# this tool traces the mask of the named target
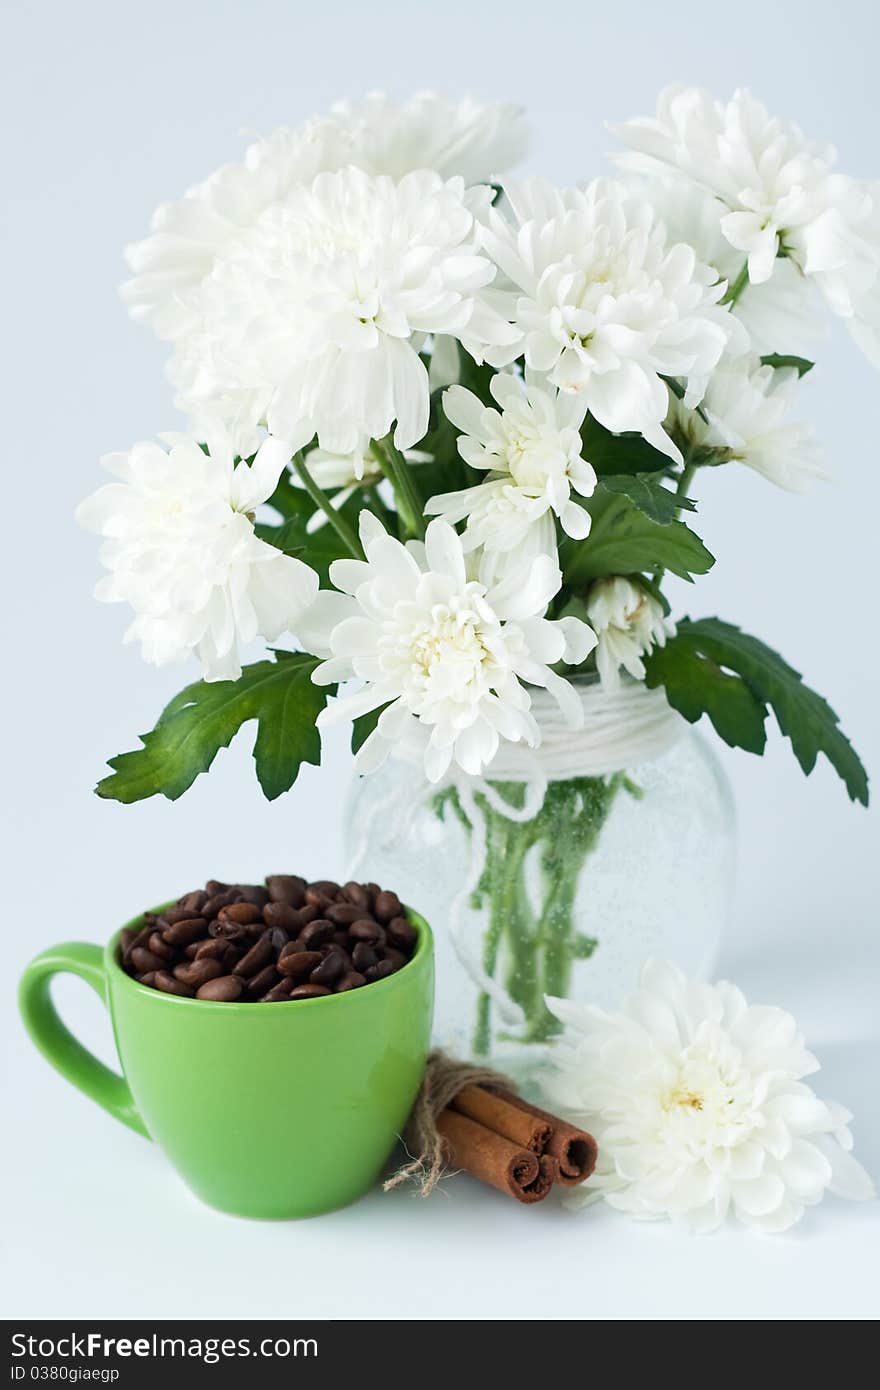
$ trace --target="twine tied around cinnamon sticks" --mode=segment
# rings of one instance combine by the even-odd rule
[[[383,1183],[386,1192],[412,1180],[423,1197],[429,1197],[446,1171],[463,1169],[523,1203],[532,1204],[546,1197],[554,1183],[571,1187],[584,1181],[594,1169],[598,1149],[592,1136],[518,1097],[509,1078],[491,1069],[457,1061],[439,1050],[429,1056],[425,1076],[402,1138],[412,1158]]]

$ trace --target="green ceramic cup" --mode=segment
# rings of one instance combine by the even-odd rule
[[[31,1039],[61,1074],[136,1133],[155,1140],[192,1191],[211,1206],[239,1216],[280,1219],[314,1215],[355,1201],[375,1182],[405,1122],[422,1079],[429,1045],[433,1000],[433,945],[429,927],[416,913],[409,913],[419,935],[414,957],[396,975],[357,990],[308,1000],[266,1005],[199,1001],[168,995],[141,985],[124,973],[118,962],[118,932],[104,950],[88,943],[67,943],[42,952],[26,968],[19,990],[20,1010]],[[83,978],[109,1006],[123,1076],[105,1067],[72,1036],[60,1019],[49,996],[52,976],[66,972]]]

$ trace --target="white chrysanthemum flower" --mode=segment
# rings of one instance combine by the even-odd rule
[[[339,102],[328,117],[351,148],[346,161],[375,174],[387,174],[397,179],[416,169],[432,169],[444,178],[461,177],[467,184],[486,183],[520,162],[527,152],[531,137],[522,107],[506,102],[482,103],[469,97],[453,101],[430,91],[418,93],[401,105],[381,93],[372,93],[359,102]]]
[[[468,572],[460,539],[449,525],[438,519],[429,524],[424,543],[412,541],[404,545],[389,536],[371,512],[361,512],[360,533],[367,559],[334,561],[329,576],[340,592],[322,591],[296,632],[304,648],[326,659],[313,676],[319,684],[361,678],[365,688],[328,706],[318,719],[321,725],[382,709],[377,726],[361,748],[357,762],[361,772],[378,767],[395,745],[406,744],[420,752],[428,779],[436,783],[453,763],[476,776],[490,763],[502,739],[536,746],[541,735],[530,709],[529,685],[547,688],[574,727],[584,718],[581,703],[569,682],[550,669],[556,662],[581,663],[596,641],[587,625],[571,617],[553,623],[542,616],[561,582],[558,566],[545,556],[491,588]]]
[[[586,607],[588,619],[597,636],[596,665],[602,684],[606,689],[615,690],[619,688],[621,667],[637,680],[644,680],[645,668],[643,658],[655,645],[664,646],[667,636],[674,634],[674,626],[664,618],[662,606],[640,583],[625,576],[614,576],[595,581],[588,592]]]
[[[101,462],[121,481],[105,485],[80,505],[76,515],[81,524],[105,537],[100,559],[111,572],[96,586],[96,597],[106,602],[128,602],[136,614],[124,640],[139,641],[146,661],[162,666],[196,653],[207,681],[237,679],[240,674],[239,646],[260,636],[272,640],[289,631],[317,595],[318,577],[309,567],[259,539],[254,532],[253,510],[271,495],[291,454],[287,444],[271,438],[261,446],[252,464],[236,463],[226,434],[214,432],[207,454],[193,438],[178,434],[162,435],[168,450],[150,442],[136,444],[128,453],[109,455]]]
[[[209,273],[224,248],[251,229],[267,207],[283,203],[293,187],[310,184],[319,172],[335,172],[351,164],[371,174],[400,178],[418,169],[430,169],[445,178],[460,176],[467,184],[484,182],[505,171],[523,155],[529,137],[521,109],[508,103],[481,104],[469,98],[454,102],[432,93],[420,93],[401,105],[375,93],[360,102],[338,104],[327,117],[314,118],[296,129],[281,128],[249,147],[242,163],[223,166],[176,202],[160,205],[153,218],[151,236],[126,248],[126,256],[135,278],[123,286],[123,296],[135,318],[150,320],[161,338],[175,338],[192,330],[191,294]]]
[[[737,90],[730,102],[722,103],[700,88],[670,86],[660,93],[655,117],[633,120],[613,129],[634,153],[619,159],[627,167],[653,173],[670,170],[701,185],[720,201],[720,227],[729,244],[747,257],[750,281],[759,285],[775,274],[779,255],[790,256],[804,275],[814,279],[834,312],[849,320],[853,335],[876,365],[880,364],[880,203],[878,189],[833,171],[837,156],[833,147],[808,141],[796,125],[770,116],[765,107],[746,90]]]
[[[364,435],[384,438],[396,420],[395,444],[405,450],[426,434],[429,410],[428,373],[418,351],[427,333],[452,334],[478,354],[483,342],[509,342],[514,331],[482,298],[481,292],[496,273],[491,262],[475,248],[474,208],[488,199],[484,188],[467,192],[462,181],[421,170],[396,181],[349,168],[292,189],[284,203],[270,206],[250,229],[225,248],[195,295],[196,323],[177,341],[171,371],[184,407],[195,421],[219,411],[234,427],[239,452],[248,452],[261,422],[297,449],[317,434],[321,447],[336,454],[354,452]]]
[[[482,546],[485,560],[500,575],[512,564],[517,567],[540,553],[556,557],[555,515],[568,536],[582,541],[590,531],[591,516],[572,496],[591,497],[597,482],[595,471],[583,457],[580,429],[587,411],[583,396],[559,391],[527,367],[525,380],[508,373],[495,373],[490,382],[490,392],[502,410],[486,407],[475,394],[456,384],[443,393],[445,415],[462,433],[457,441],[460,455],[474,469],[490,470],[487,482],[430,498],[425,510],[453,524],[468,519],[462,543],[466,554]]]
[[[329,499],[333,508],[340,509],[359,490],[380,485],[385,477],[381,462],[376,456],[372,441],[365,438],[351,454],[332,453],[317,447],[308,453],[307,464],[311,476],[322,490],[332,494]],[[306,524],[306,532],[313,533],[325,526],[328,519],[324,511],[317,509]],[[408,450],[404,454],[407,464],[419,464],[431,461],[432,455],[424,451]],[[293,484],[301,489],[304,485],[295,470],[290,477]]]
[[[506,295],[508,314],[519,334],[512,350],[486,350],[486,359],[501,366],[523,352],[528,367],[545,373],[560,390],[581,393],[588,411],[611,432],[637,431],[670,457],[680,458],[662,427],[669,400],[664,375],[679,378],[686,384],[688,403],[696,403],[731,334],[730,315],[717,305],[725,288],[686,244],[669,245],[649,203],[634,197],[619,183],[597,180],[584,189],[559,190],[539,179],[505,187],[510,216],[492,207],[483,234],[483,243],[516,290]]]
[[[747,284],[730,308],[731,316],[743,325],[747,338],[736,347],[761,355],[778,354],[811,357],[825,330],[819,316],[818,294],[791,259],[778,259],[771,279],[759,285]],[[741,269],[742,257],[723,236],[720,223],[723,208],[717,199],[699,186],[669,177],[633,180],[635,192],[651,203],[664,226],[669,242],[684,242],[693,247],[699,261],[714,268],[719,279],[732,284]]]
[[[802,1079],[819,1069],[791,1015],[781,1009],[749,1005],[739,990],[725,981],[713,986],[689,980],[672,964],[650,961],[643,968],[639,989],[617,1014],[561,1000],[547,1000],[549,1009],[572,1031],[554,1049],[555,1070],[547,1082],[550,1099],[596,1136],[600,1156],[595,1174],[566,1201],[575,1208],[603,1196],[614,1207],[642,1219],[672,1218],[699,1232],[713,1231],[732,1213],[744,1224],[768,1232],[785,1231],[829,1191],[857,1200],[873,1196],[872,1180],[850,1153],[849,1113],[837,1104],[820,1100]]]
[[[727,450],[731,459],[742,462],[782,488],[794,492],[806,492],[816,480],[826,480],[813,430],[805,422],[790,418],[798,393],[799,374],[795,368],[774,368],[755,359],[740,359],[734,362],[724,362],[713,375],[703,402],[704,420],[695,412],[682,411],[678,402],[672,408],[681,428],[695,444]]]

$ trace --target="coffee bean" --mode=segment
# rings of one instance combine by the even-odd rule
[[[307,948],[299,941],[290,941],[282,947],[279,953],[279,960],[283,959],[291,955],[304,952]]]
[[[394,918],[402,915],[402,909],[399,899],[396,894],[384,891],[376,896],[374,904],[374,915],[380,922],[385,923],[390,921]]]
[[[197,999],[215,1002],[232,1002],[238,999],[242,991],[242,982],[232,974],[221,976],[208,981],[199,988],[196,995]]]
[[[366,888],[360,884],[352,882],[348,882],[344,886],[341,891],[343,897],[349,902],[360,909],[364,909],[368,911],[371,905],[371,900],[370,895]]]
[[[209,923],[208,928],[211,937],[219,937],[230,942],[240,942],[249,943],[249,932],[245,925],[226,917],[217,917]]]
[[[231,890],[227,889],[209,897],[202,907],[202,916],[209,920],[215,918],[222,908],[231,904],[235,901],[234,894]]]
[[[300,984],[290,991],[289,998],[295,1000],[315,998],[328,995],[331,993],[330,989],[323,985],[316,983],[307,983],[305,984]]]
[[[405,916],[395,916],[387,925],[386,929],[389,938],[396,947],[410,951],[417,941],[417,931]]]
[[[385,945],[385,934],[383,928],[376,922],[371,919],[361,918],[349,927],[349,936],[354,941],[364,941],[374,945]]]
[[[179,980],[165,970],[157,970],[155,974],[154,987],[163,992],[188,998],[192,998],[196,992],[190,986]]]
[[[334,947],[312,971],[309,976],[310,981],[317,984],[328,985],[345,973],[346,967],[341,953]]]
[[[300,934],[300,939],[307,948],[312,949],[330,942],[333,936],[333,925],[325,919],[319,918],[307,925]]]
[[[262,885],[243,884],[245,885],[234,885],[240,901],[252,903],[262,910],[270,901],[268,890]]]
[[[249,901],[238,901],[222,908],[218,914],[221,919],[228,920],[245,926],[262,921],[262,909]]]
[[[178,907],[193,911],[194,915],[200,915],[203,907],[209,896],[208,892],[204,890],[196,890],[183,896],[178,903]]]
[[[336,882],[327,880],[312,881],[308,886],[306,891],[307,901],[309,900],[308,895],[310,891],[325,898],[330,901],[335,901],[339,894],[340,888]]]
[[[205,936],[208,926],[206,919],[201,917],[183,919],[162,928],[163,939],[171,946],[185,946]]]
[[[131,953],[131,962],[139,975],[150,971],[163,971],[166,963],[164,959],[156,955],[144,946],[134,947]]]
[[[365,976],[357,971],[353,970],[348,972],[338,979],[334,987],[336,993],[346,992],[353,989],[361,987],[367,983]]]
[[[229,883],[222,882],[215,879],[209,879],[205,886],[206,893],[211,896],[224,893],[228,891],[230,887]]]
[[[139,983],[151,987],[155,987],[155,972],[147,972],[136,977]]]
[[[132,928],[123,928],[120,934],[120,947],[123,960],[125,959],[131,947],[136,941],[139,934],[137,930]]]
[[[282,927],[270,927],[270,939],[273,951],[279,953],[289,941],[289,933]]]
[[[407,957],[402,951],[390,946],[386,946],[383,951],[382,958],[390,962],[395,972],[407,963]]]
[[[394,966],[388,960],[381,960],[375,965],[370,967],[364,972],[367,982],[374,982],[390,976],[394,971]]]
[[[287,902],[269,902],[263,909],[262,914],[264,922],[268,925],[285,929],[292,934],[298,933],[306,923],[302,919],[301,914]]]
[[[328,907],[326,911],[326,917],[336,926],[343,926],[348,925],[360,919],[363,915],[362,910],[353,904],[337,902]]]
[[[378,955],[372,946],[367,941],[358,941],[352,951],[352,960],[356,970],[362,971],[376,964],[378,960]]]
[[[260,999],[279,982],[279,976],[274,964],[270,964],[247,981],[245,992],[248,998],[252,1000]]]
[[[287,955],[282,955],[276,963],[276,967],[281,974],[289,977],[300,978],[308,975],[322,963],[323,958],[318,951],[303,950]]]
[[[264,995],[260,998],[258,1002],[265,1003],[282,1001],[288,999],[294,982],[286,978],[281,980]]]
[[[162,911],[160,918],[162,922],[170,926],[188,919],[198,917],[199,913],[178,903],[178,904]]]
[[[167,961],[172,959],[177,955],[174,947],[166,942],[158,931],[154,931],[148,940],[147,947],[153,954]]]
[[[223,976],[226,968],[216,959],[205,957],[199,960],[176,966],[173,972],[175,978],[190,986],[197,991],[203,985],[213,979]]]
[[[153,926],[146,922],[140,929],[136,930],[123,951],[123,960],[126,965],[130,962],[133,950],[139,947],[146,946],[153,931]]]
[[[319,908],[313,904],[306,904],[298,910],[299,914],[301,927],[305,926],[318,919],[321,915]]]
[[[271,929],[267,929],[243,956],[236,966],[236,974],[246,979],[260,971],[273,960],[275,953],[271,938]]]
[[[266,879],[266,887],[271,901],[277,903],[284,903],[293,908],[298,908],[302,906],[305,900],[306,881],[298,876],[292,875],[269,875]]]
[[[227,954],[228,944],[224,937],[210,937],[200,942],[194,943],[196,959],[211,958],[223,960]]]

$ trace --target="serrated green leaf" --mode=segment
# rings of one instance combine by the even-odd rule
[[[576,587],[593,579],[614,574],[633,574],[661,568],[672,572],[689,581],[693,575],[706,573],[714,563],[714,558],[698,537],[681,521],[660,524],[650,518],[625,496],[610,490],[603,481],[584,504],[593,518],[589,536],[582,542],[564,542],[560,549],[565,583]]]
[[[266,660],[244,668],[240,680],[210,683],[199,681],[185,688],[165,707],[154,729],[141,737],[142,748],[112,758],[108,765],[115,770],[95,788],[99,796],[129,803],[160,794],[174,801],[190,787],[198,775],[208,770],[220,748],[227,747],[243,724],[256,719],[258,728],[253,752],[258,780],[267,799],[273,800],[294,784],[303,762],[320,762],[320,735],[314,725],[333,687],[316,687],[310,678],[319,661],[306,654],[277,652],[274,660]]]
[[[693,500],[678,494],[663,485],[662,480],[665,475],[661,472],[643,473],[617,474],[603,478],[603,487],[608,491],[626,496],[641,511],[653,521],[660,525],[668,525],[677,519],[680,510],[696,512],[696,505]]]
[[[793,368],[797,370],[799,376],[802,377],[811,370],[815,364],[811,361],[800,356],[773,353],[762,356],[760,360],[763,365],[768,365],[776,369]]]
[[[766,707],[739,676],[727,673],[715,662],[702,655],[681,633],[681,624],[677,636],[668,638],[665,646],[654,648],[645,660],[646,683],[649,688],[664,686],[668,702],[692,724],[706,714],[720,736],[729,745],[761,755],[766,743],[765,721],[767,716]]]
[[[820,753],[824,754],[843,781],[851,799],[868,805],[868,777],[860,760],[839,726],[838,716],[822,697],[803,683],[801,675],[774,650],[758,639],[744,633],[736,626],[715,618],[692,621],[686,620],[679,625],[679,638],[706,657],[735,672],[747,683],[757,698],[771,706],[781,731],[790,741],[796,757],[805,774],[811,773]]]

